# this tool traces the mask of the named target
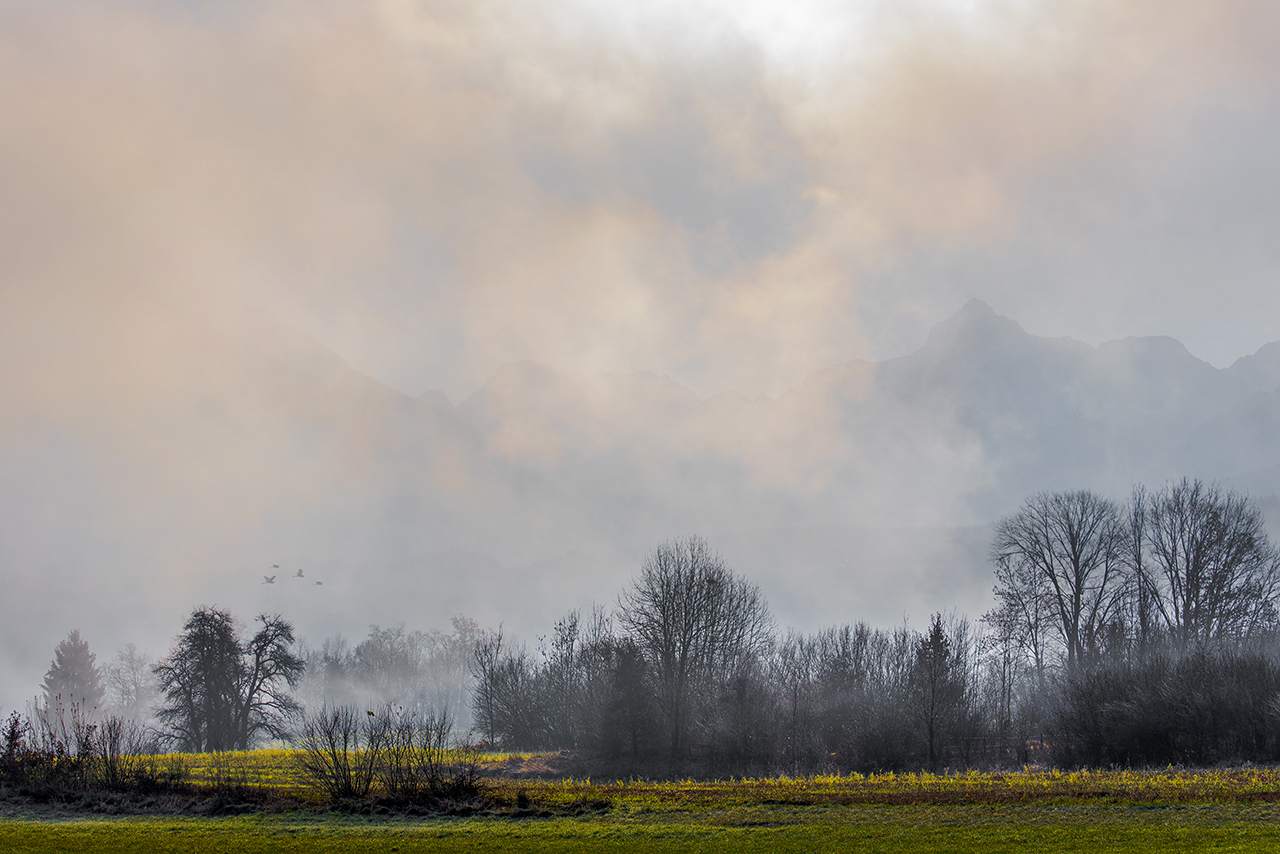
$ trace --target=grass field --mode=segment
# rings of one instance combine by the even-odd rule
[[[276,805],[250,815],[220,817],[155,814],[100,818],[57,804],[0,803],[0,852],[97,850],[152,852],[255,851],[528,851],[601,852],[641,850],[682,851],[1126,851],[1280,851],[1280,772],[1271,769],[978,773],[952,775],[894,774],[671,782],[489,778],[479,814],[464,818],[412,818],[322,811],[296,774],[288,751],[159,758],[182,767],[188,780],[212,791],[277,793]],[[539,767],[540,757],[485,757],[486,768],[520,772]]]
[[[1132,805],[1063,806],[1043,804],[1012,806],[951,806],[873,805],[792,807],[762,806],[675,812],[620,809],[588,817],[523,820],[480,818],[417,821],[319,817],[313,814],[288,814],[230,818],[132,818],[113,820],[33,820],[17,817],[0,820],[0,849],[9,852],[89,851],[155,852],[384,851],[614,852],[635,850],[736,852],[771,851],[995,852],[1028,850],[1158,852],[1189,850],[1216,851],[1274,851],[1280,849],[1280,812],[1275,805],[1207,804],[1157,807]]]
[[[521,790],[536,803],[560,808],[584,801],[607,801],[618,805],[693,808],[739,806],[755,804],[950,803],[1020,803],[1047,799],[1071,801],[1082,798],[1114,802],[1171,803],[1231,801],[1280,801],[1280,769],[1267,768],[1061,771],[1032,769],[1006,773],[963,772],[955,774],[907,773],[860,774],[705,781],[595,781],[583,778],[549,779],[522,775],[541,770],[552,776],[545,754],[484,754],[479,759],[486,787],[501,800],[512,800]],[[304,795],[308,788],[293,759],[293,752],[281,748],[211,754],[191,754],[155,757],[160,764],[178,763],[185,781],[212,786],[228,782],[242,786],[274,789],[289,795]]]

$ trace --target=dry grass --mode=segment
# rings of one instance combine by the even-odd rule
[[[532,802],[556,808],[589,801],[683,809],[756,804],[1013,804],[1048,800],[1071,801],[1089,800],[1121,803],[1186,803],[1280,801],[1280,769],[1269,768],[1057,771],[1028,768],[1017,772],[905,773],[830,775],[700,781],[600,780],[579,777],[555,778],[577,765],[563,754],[485,754],[480,761],[484,787],[500,803],[514,803],[521,792]],[[274,749],[156,758],[162,763],[186,763],[186,781],[198,785],[232,784],[276,788],[299,794],[305,788],[290,750]]]

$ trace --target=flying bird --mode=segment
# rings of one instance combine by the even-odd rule
[[[304,572],[302,568],[299,568],[293,577],[300,578],[304,577]]]
[[[273,564],[271,568],[275,569],[279,569],[279,565]]]
[[[314,584],[317,586],[322,586],[323,582],[319,581],[315,581]]]
[[[276,575],[266,576],[264,574],[264,584],[275,584]]]

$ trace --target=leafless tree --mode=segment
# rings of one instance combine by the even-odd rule
[[[641,571],[620,597],[619,620],[649,660],[668,733],[671,756],[677,760],[685,754],[696,699],[708,696],[713,686],[751,663],[768,648],[772,623],[768,608],[758,588],[733,573],[701,537],[693,536],[661,544],[646,560]]]
[[[786,764],[795,775],[813,767],[818,756],[824,753],[816,723],[817,704],[821,675],[820,639],[815,636],[807,636],[790,630],[778,643],[771,660],[772,668],[771,679],[781,701],[786,730],[782,747]]]
[[[1160,623],[1182,644],[1248,636],[1276,622],[1275,600],[1280,582],[1280,555],[1268,539],[1260,511],[1246,497],[1199,481],[1183,479],[1149,496],[1145,517],[1145,540],[1149,553],[1151,600]]]
[[[473,719],[489,745],[497,744],[499,724],[499,697],[498,670],[504,654],[503,646],[504,642],[502,626],[497,631],[476,641],[471,661],[472,673],[476,686],[472,699]]]
[[[237,698],[236,734],[237,746],[246,750],[262,737],[285,738],[289,736],[289,722],[301,713],[301,708],[290,692],[305,669],[305,663],[292,650],[295,640],[292,625],[278,616],[260,615],[257,619],[262,626],[244,646],[244,677],[239,687]]]
[[[241,641],[234,620],[227,611],[202,607],[193,611],[169,656],[154,668],[166,700],[157,714],[170,740],[185,751],[248,749],[262,736],[286,737],[288,721],[301,710],[289,693],[306,666],[292,650],[294,640],[292,626],[278,615],[257,617],[262,627],[247,643]]]
[[[546,709],[549,719],[548,746],[563,749],[575,748],[581,731],[581,700],[583,689],[585,659],[581,635],[581,614],[576,609],[555,623],[551,637],[542,639],[542,651]]]
[[[982,618],[992,629],[998,642],[1003,645],[1007,653],[1018,652],[1026,659],[1035,674],[1038,687],[1043,689],[1045,685],[1047,660],[1050,606],[1049,587],[1043,573],[1031,562],[1018,559],[1017,555],[1003,554],[996,557],[996,581],[995,594],[1000,605]]]
[[[159,694],[153,671],[154,663],[152,656],[140,651],[131,642],[118,652],[115,661],[105,668],[110,707],[114,713],[126,719],[145,725],[152,716]]]
[[[1124,520],[1125,557],[1128,567],[1126,602],[1127,619],[1130,624],[1134,641],[1140,654],[1145,654],[1156,640],[1158,614],[1156,604],[1159,597],[1158,585],[1149,554],[1151,499],[1144,486],[1138,485],[1133,489]]]
[[[997,568],[996,595],[1004,608],[1026,624],[1028,640],[1039,636],[1032,622],[1043,614],[1060,640],[1068,669],[1073,669],[1094,646],[1103,627],[1115,612],[1124,592],[1123,533],[1117,506],[1112,502],[1089,491],[1041,493],[1028,499],[1021,509],[997,523],[991,554]]]

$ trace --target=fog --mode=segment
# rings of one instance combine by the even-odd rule
[[[658,4],[625,13],[591,2],[13,2],[0,5],[0,705],[10,709],[34,693],[56,642],[77,627],[103,661],[127,642],[161,655],[193,606],[217,603],[243,618],[278,609],[314,644],[338,630],[359,639],[371,623],[442,629],[455,613],[532,638],[568,608],[608,603],[658,541],[698,531],[763,588],[781,621],[806,628],[863,617],[882,626],[952,606],[975,616],[987,606],[986,527],[1036,489],[1089,486],[1120,497],[1133,481],[1204,474],[1269,497],[1280,465],[1267,443],[1280,377],[1263,345],[1280,337],[1275,230],[1280,226],[1276,41],[1280,13],[1264,2],[912,2],[844,4]],[[1158,335],[1182,342],[1155,361],[1112,339]],[[261,583],[274,564],[320,582]],[[1229,367],[1256,352],[1254,375]]]

